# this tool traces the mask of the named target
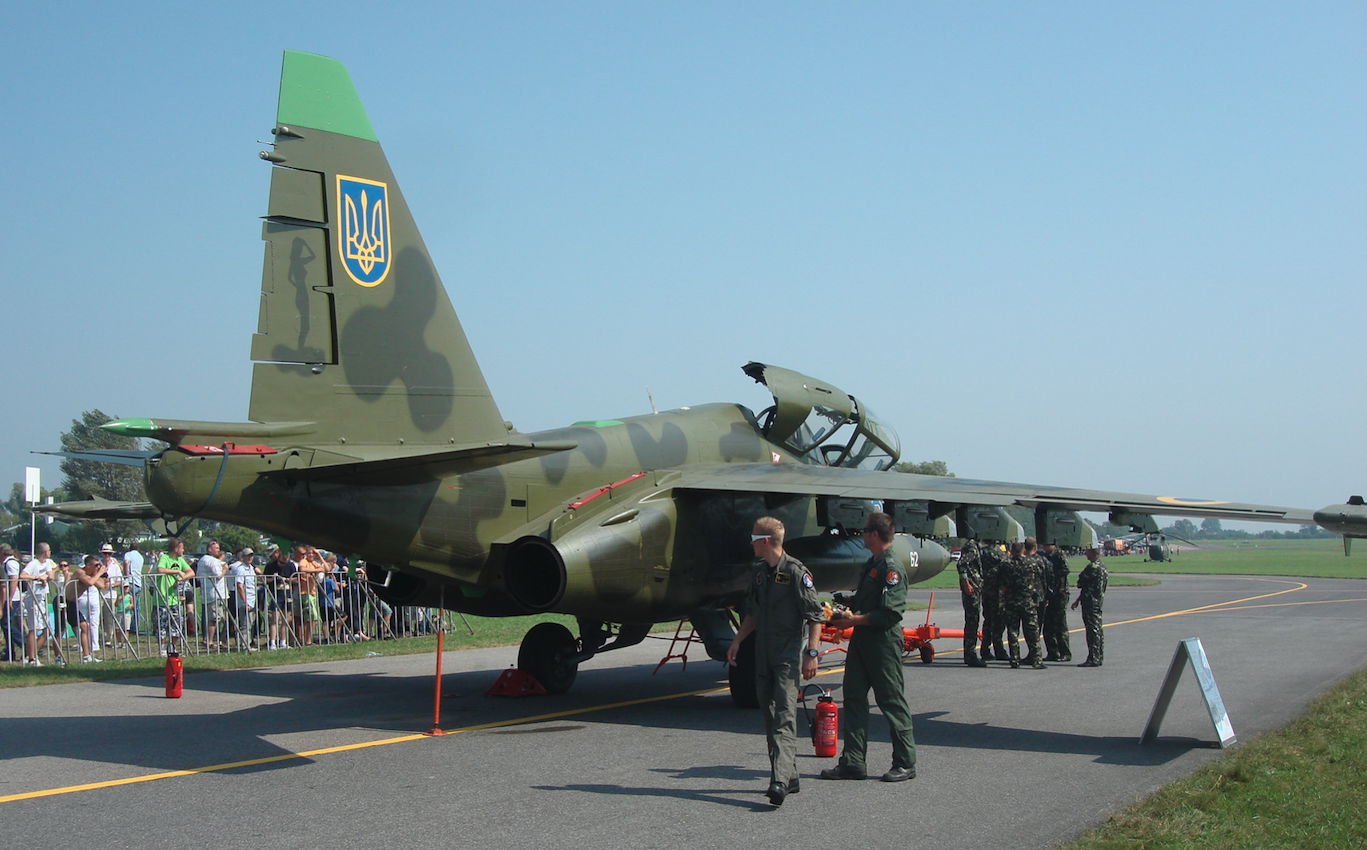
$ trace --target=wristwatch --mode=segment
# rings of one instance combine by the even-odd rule
[[[820,652],[816,649],[812,649],[810,648],[805,651],[806,656],[812,658],[819,658]]]

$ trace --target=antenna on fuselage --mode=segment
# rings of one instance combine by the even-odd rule
[[[646,387],[646,391],[652,414],[658,414],[658,410],[657,410],[650,391],[648,386]]]

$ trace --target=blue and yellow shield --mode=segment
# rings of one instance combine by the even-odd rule
[[[337,241],[342,265],[353,281],[365,287],[375,286],[385,280],[390,264],[389,208],[386,183],[361,178],[339,175],[337,179],[338,213],[336,219],[341,224],[341,232]]]

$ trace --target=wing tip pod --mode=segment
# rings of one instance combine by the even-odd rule
[[[277,124],[328,131],[374,142],[378,140],[345,66],[339,60],[317,54],[286,50],[283,55],[277,114]]]

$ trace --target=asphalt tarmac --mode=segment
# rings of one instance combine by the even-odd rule
[[[502,700],[482,695],[501,670],[515,663],[516,647],[446,653],[440,738],[419,735],[433,725],[433,656],[386,657],[192,676],[180,700],[165,699],[160,680],[134,680],[0,690],[0,829],[11,847],[185,848],[449,847],[672,848],[695,842],[755,847],[820,846],[1044,849],[1074,837],[1115,810],[1220,755],[1218,741],[1193,676],[1185,673],[1156,743],[1137,744],[1179,639],[1200,637],[1239,741],[1287,723],[1329,685],[1367,664],[1367,582],[1348,580],[1165,576],[1156,588],[1113,588],[1106,596],[1106,666],[1096,670],[1056,664],[1045,670],[965,667],[956,640],[940,640],[935,663],[906,662],[907,693],[915,718],[919,778],[903,783],[821,781],[815,777],[835,760],[819,758],[800,740],[801,793],[774,810],[763,798],[769,769],[759,712],[735,709],[725,689],[725,671],[697,648],[651,675],[669,643],[656,640],[585,663],[570,694]],[[870,770],[885,770],[891,757],[885,725],[875,714],[870,735]],[[962,626],[957,593],[940,591],[933,620],[945,628]],[[818,684],[839,686],[839,652],[824,659]],[[1087,655],[1081,631],[1072,634],[1075,662]]]

